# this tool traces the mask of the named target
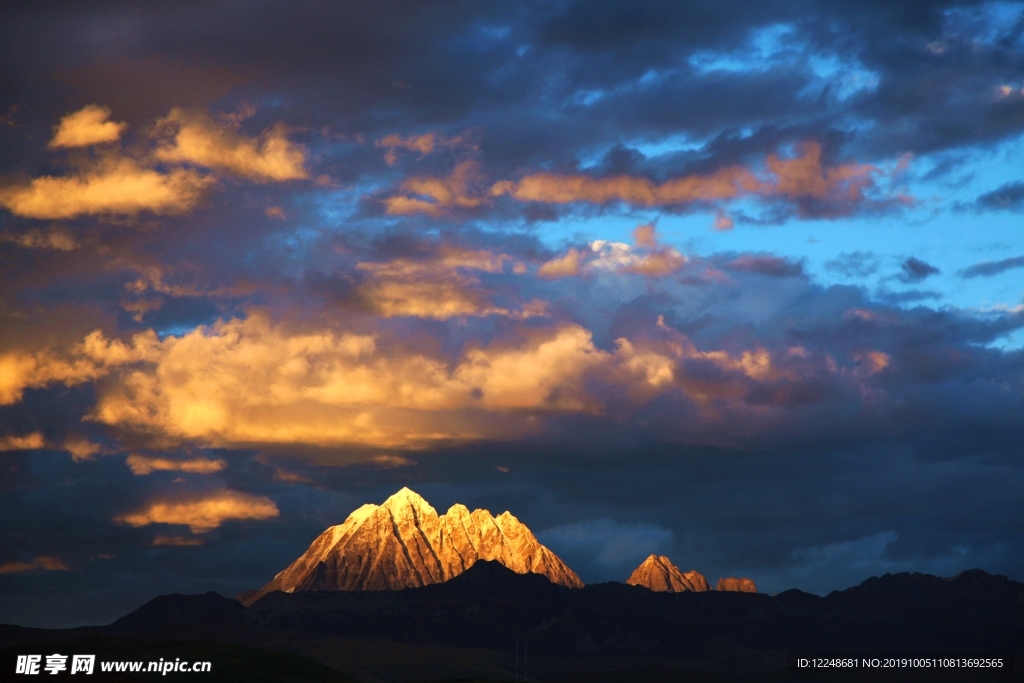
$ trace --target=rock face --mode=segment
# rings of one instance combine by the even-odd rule
[[[657,592],[682,592],[686,591],[705,592],[711,590],[704,576],[694,570],[684,573],[665,556],[657,556],[652,554],[636,568],[627,580],[627,584],[643,586]]]
[[[727,578],[719,578],[716,590],[721,591],[742,592],[757,593],[757,589],[754,581],[747,578],[740,578],[731,577]]]
[[[308,550],[259,591],[238,597],[247,606],[271,591],[394,590],[444,582],[464,572],[478,560],[494,560],[520,574],[535,573],[544,575],[553,583],[576,588],[584,586],[579,577],[553,553],[539,542],[528,528],[507,511],[494,518],[487,510],[469,511],[464,505],[456,504],[440,516],[422,497],[405,487],[380,505],[366,504],[354,511],[342,524],[328,528],[311,545]]]

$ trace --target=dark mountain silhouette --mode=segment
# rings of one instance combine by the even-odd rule
[[[193,623],[209,618],[221,616],[242,610],[243,606],[238,600],[224,597],[213,591],[198,595],[171,594],[157,597],[112,623],[112,627],[122,629],[149,629]]]
[[[777,595],[723,591],[656,592],[644,587],[613,582],[570,588],[533,573],[520,574],[495,561],[481,560],[447,582],[399,590],[269,592],[244,610],[221,596],[162,596],[109,626],[74,636],[114,634],[133,624],[133,636],[163,640],[217,641],[301,654],[362,681],[463,679],[512,680],[515,643],[529,643],[531,679],[545,681],[797,681],[785,670],[787,653],[1013,653],[1024,657],[1024,584],[975,569],[950,578],[904,573],[873,577],[859,585],[821,597],[793,589]],[[943,673],[845,674],[838,678],[800,675],[799,680],[902,681],[958,681],[1019,680],[1019,673],[976,672]],[[12,642],[42,641],[40,629],[0,629],[0,640]],[[189,613],[197,619],[191,624],[182,623]]]

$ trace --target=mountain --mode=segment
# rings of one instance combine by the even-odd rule
[[[157,597],[130,613],[120,618],[110,625],[115,628],[130,630],[164,627],[191,623],[240,611],[244,608],[238,600],[224,597],[212,591],[204,594],[192,595],[171,594]]]
[[[507,511],[494,518],[487,510],[478,509],[471,512],[463,505],[457,503],[441,516],[421,496],[404,487],[380,505],[366,504],[351,513],[344,523],[329,528],[313,541],[308,550],[259,591],[242,594],[239,599],[248,606],[270,592],[395,590],[445,582],[461,574],[480,560],[494,560],[519,574],[534,573],[543,575],[553,583],[575,588],[584,586],[578,576],[553,553],[539,542],[529,529]]]
[[[758,592],[754,581],[748,578],[739,578],[729,577],[729,578],[719,578],[716,588],[717,591],[738,592],[756,593]]]
[[[695,570],[684,573],[665,556],[657,556],[652,554],[635,569],[627,580],[626,584],[641,586],[660,592],[680,592],[685,591],[704,592],[710,589],[705,577]]]
[[[798,675],[786,671],[788,653],[987,653],[1024,658],[1024,583],[974,569],[950,578],[903,573],[870,578],[859,585],[821,597],[794,589],[775,595],[734,591],[652,591],[640,586],[612,582],[569,588],[536,573],[517,573],[498,562],[481,559],[450,581],[398,590],[377,590],[272,592],[245,609],[217,595],[159,597],[113,625],[55,631],[0,625],[0,681],[10,680],[15,655],[45,652],[96,652],[100,659],[184,658],[213,661],[218,681],[335,680],[314,671],[307,662],[287,676],[281,652],[307,657],[364,683],[384,681],[511,680],[523,670],[516,667],[516,644],[529,646],[530,679],[564,683],[614,683],[688,681],[707,683],[791,682],[796,680],[857,682],[1020,681],[1019,671],[895,671],[882,675],[876,670]],[[264,652],[238,652],[239,646],[260,649]]]

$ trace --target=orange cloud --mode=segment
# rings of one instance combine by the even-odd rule
[[[144,456],[139,454],[130,454],[125,461],[135,476],[148,475],[155,471],[177,471],[201,474],[211,474],[225,469],[227,465],[226,461],[222,459],[211,460],[203,458],[184,460]]]
[[[278,517],[280,513],[275,503],[268,498],[225,489],[203,495],[197,499],[172,501],[152,501],[136,512],[126,514],[115,517],[114,522],[135,527],[147,526],[153,524],[164,524],[187,525],[192,533],[205,533],[217,528],[225,521],[249,519],[262,520]]]
[[[176,536],[157,535],[149,545],[152,547],[191,547],[202,546],[205,542],[200,538]]]
[[[564,256],[545,262],[538,270],[538,275],[545,278],[555,278],[577,275],[585,271],[595,272],[601,270],[627,274],[636,274],[648,276],[664,276],[681,268],[686,262],[687,258],[671,247],[658,247],[653,226],[640,226],[633,232],[640,248],[635,248],[623,243],[596,240],[590,244],[589,251],[570,249]]]
[[[481,250],[444,249],[433,257],[419,260],[397,259],[385,262],[366,262],[357,264],[357,269],[372,276],[359,286],[357,294],[362,303],[383,317],[413,316],[440,320],[463,316],[502,315],[512,317],[530,317],[544,312],[536,303],[526,304],[515,310],[494,306],[490,301],[493,293],[482,287],[473,272],[502,272],[511,259],[504,255]],[[512,262],[513,270],[521,264]]]
[[[66,115],[54,129],[54,136],[49,144],[49,148],[72,148],[117,141],[126,127],[126,123],[117,123],[107,120],[111,113],[109,108],[91,104],[76,112]]]
[[[468,160],[458,164],[448,178],[438,178],[425,176],[409,179],[400,186],[401,191],[407,193],[407,196],[397,195],[384,200],[386,212],[391,215],[409,215],[420,213],[436,217],[454,208],[473,208],[484,204],[487,200],[473,192],[473,186],[480,178],[478,166],[474,161]]]
[[[35,219],[68,219],[83,215],[115,214],[132,215],[145,211],[161,214],[183,213],[195,206],[212,181],[188,170],[178,169],[165,173],[141,167],[132,159],[111,157],[101,161],[77,175],[65,177],[42,176],[27,184],[0,189],[0,204],[16,215]]]
[[[465,138],[461,136],[453,138],[445,138],[434,133],[429,133],[424,135],[404,137],[393,134],[384,137],[375,142],[375,147],[387,149],[383,158],[389,166],[395,165],[398,159],[397,150],[402,149],[415,152],[419,152],[421,157],[430,153],[439,147],[453,147],[464,145],[476,150],[475,146],[467,142]]]
[[[635,244],[639,247],[646,248],[653,248],[657,247],[656,230],[656,226],[652,223],[639,225],[634,229],[633,234]]]
[[[719,210],[716,215],[713,225],[714,229],[718,231],[728,231],[734,228],[734,221],[729,215],[724,212]]]
[[[725,167],[709,175],[694,175],[677,178],[658,184],[642,177],[620,176],[609,178],[594,178],[582,175],[559,175],[545,172],[527,176],[517,181],[501,181],[493,185],[490,192],[492,196],[508,195],[517,200],[553,203],[622,201],[641,206],[658,206],[734,199],[742,196],[785,197],[793,199],[816,199],[830,201],[858,201],[863,199],[863,190],[873,184],[873,175],[879,171],[875,166],[852,163],[829,168],[822,168],[820,145],[811,141],[802,146],[800,156],[789,160],[770,154],[765,162],[768,172],[763,179],[748,169],[737,166]],[[726,226],[722,220],[720,230]]]
[[[392,134],[385,137],[379,140],[375,143],[375,147],[382,147],[387,149],[385,156],[386,163],[390,166],[397,163],[397,158],[396,149],[403,149],[420,152],[421,156],[428,154],[434,149],[435,143],[437,136],[432,133],[419,136],[411,136],[407,138]]]
[[[478,438],[487,425],[459,411],[533,408],[547,410],[594,410],[598,403],[585,394],[583,374],[607,355],[595,349],[588,332],[576,326],[534,334],[519,344],[472,348],[453,366],[449,361],[415,353],[379,353],[373,337],[329,332],[290,334],[259,316],[199,329],[180,338],[167,337],[152,364],[122,375],[105,390],[90,418],[102,423],[215,444],[240,443],[351,443],[405,447],[448,438]]]
[[[677,270],[685,264],[686,258],[674,249],[666,247],[641,257],[635,262],[624,267],[622,271],[649,276],[664,276]]]
[[[91,442],[87,439],[75,436],[70,436],[64,442],[61,448],[70,453],[74,461],[81,461],[92,460],[94,456],[103,450],[102,446]]]
[[[42,570],[43,571],[69,571],[69,567],[57,557],[51,556],[37,556],[32,562],[10,562],[0,565],[0,575],[6,574],[19,573]]]
[[[870,374],[874,374],[880,372],[888,367],[891,363],[891,359],[889,355],[880,351],[867,351],[854,354],[854,359]]]
[[[60,251],[70,251],[78,248],[78,243],[70,233],[58,227],[54,227],[46,230],[34,228],[24,233],[8,233],[0,234],[0,242],[12,243],[23,248],[34,249],[52,249]]]
[[[237,122],[218,123],[206,116],[174,108],[169,115],[157,122],[157,130],[169,137],[156,149],[156,157],[164,162],[192,164],[208,168],[222,170],[260,182],[306,179],[305,160],[305,147],[288,141],[286,126],[278,124],[264,131],[258,139],[245,136],[239,132]]]
[[[88,335],[64,357],[47,350],[34,353],[12,351],[0,355],[0,405],[7,405],[20,401],[24,391],[29,388],[38,388],[58,382],[69,386],[86,382],[107,374],[113,367],[150,358],[156,349],[157,338],[153,330],[135,335],[129,344],[116,340],[107,340],[98,329]]]
[[[575,249],[569,249],[564,256],[550,260],[542,264],[538,270],[538,275],[545,278],[556,278],[572,276],[579,274],[581,263],[583,256],[583,252]]]
[[[46,444],[44,436],[41,432],[34,432],[21,436],[10,436],[0,437],[0,452],[7,451],[34,450],[44,448]]]

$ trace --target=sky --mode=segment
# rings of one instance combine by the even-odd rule
[[[622,580],[651,552],[709,577],[745,576],[769,594],[795,587],[821,595],[887,572],[914,571],[949,576],[971,567],[1024,579],[1024,3],[901,0],[442,2],[266,2],[44,2],[5,5],[0,18],[0,622],[53,628],[109,622],[158,594],[258,589],[352,510],[409,486],[442,512],[455,503],[513,513],[587,582]]]

